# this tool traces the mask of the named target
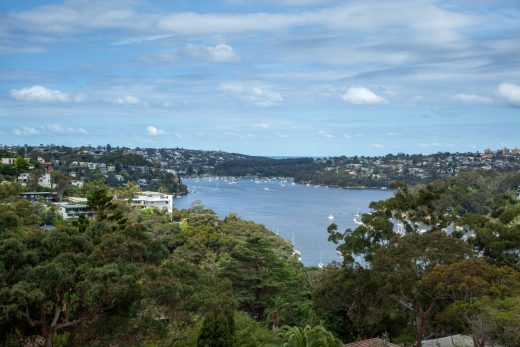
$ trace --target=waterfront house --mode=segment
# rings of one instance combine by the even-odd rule
[[[157,192],[143,192],[133,198],[131,202],[132,206],[141,207],[154,207],[166,210],[171,214],[173,210],[173,195],[169,194],[165,194]]]

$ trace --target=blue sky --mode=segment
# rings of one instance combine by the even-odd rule
[[[403,1],[264,0],[177,1],[101,0],[34,1],[0,1],[0,144],[123,145],[133,147],[181,147],[199,149],[215,149],[259,155],[339,155],[467,151],[520,146],[520,4],[517,0]]]

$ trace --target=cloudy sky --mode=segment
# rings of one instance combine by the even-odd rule
[[[146,1],[134,0],[77,0],[55,1],[18,0],[0,2],[0,144],[123,145],[133,147],[181,147],[199,149],[215,149],[259,155],[339,155],[462,151],[520,146],[520,3],[516,0],[405,1],[263,0]]]

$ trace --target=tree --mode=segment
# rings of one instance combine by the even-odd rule
[[[205,315],[200,333],[199,334],[197,342],[197,347],[228,347],[233,345],[234,323],[233,315],[227,314],[222,309],[217,309]]]
[[[310,347],[314,346],[333,347],[339,347],[343,346],[341,341],[334,337],[334,335],[321,326],[309,327],[311,326],[305,326],[304,328],[283,326],[278,335],[280,343],[273,346],[288,347]]]
[[[24,157],[19,155],[20,156],[17,156],[14,163],[14,167],[17,171],[18,173],[27,172],[28,168],[29,170],[29,165],[25,159]]]
[[[259,237],[251,237],[242,244],[236,245],[230,255],[230,259],[222,262],[221,276],[231,281],[239,307],[251,315],[254,319],[259,320],[264,318],[267,310],[272,304],[276,297],[283,297],[288,302],[295,304],[303,300],[301,283],[297,273],[282,258],[275,254],[267,241]]]
[[[455,313],[470,330],[476,347],[484,347],[490,339],[490,331],[494,330],[483,309],[483,298],[488,298],[488,303],[492,300],[500,300],[520,293],[520,273],[513,269],[506,266],[499,267],[489,263],[483,259],[466,259],[450,264],[443,264],[436,267],[425,276],[423,280],[424,285],[437,293],[448,305],[444,310],[446,312]]]
[[[415,323],[416,331],[415,338],[417,347],[421,347],[421,342],[425,332],[425,327],[441,297],[440,293],[430,286],[424,284],[425,277],[437,266],[456,262],[472,255],[472,249],[462,241],[449,236],[442,232],[421,234],[410,234],[395,238],[390,244],[379,249],[374,255],[372,265],[372,274],[381,284],[378,294],[383,304],[396,310],[406,310],[410,312]]]
[[[95,212],[98,220],[103,220],[107,218],[107,213],[113,206],[112,199],[114,198],[110,195],[106,186],[93,186],[89,191],[87,197],[87,203],[88,207],[91,211]]]
[[[70,179],[62,173],[59,171],[53,171],[51,174],[51,178],[52,182],[55,186],[55,189],[57,193],[60,201],[65,191],[70,188]]]

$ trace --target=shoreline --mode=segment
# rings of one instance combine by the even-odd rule
[[[295,181],[293,177],[280,177],[258,176],[226,176],[206,175],[201,176],[185,176],[180,178],[183,179],[221,179],[225,180],[228,179],[232,180],[243,179],[263,179],[278,180],[282,181],[286,180],[301,185],[305,185],[309,184],[313,186],[326,187],[342,189],[351,190],[387,190],[391,191],[395,190],[387,186],[344,186],[331,184],[327,185],[316,183],[311,182],[313,181]]]

